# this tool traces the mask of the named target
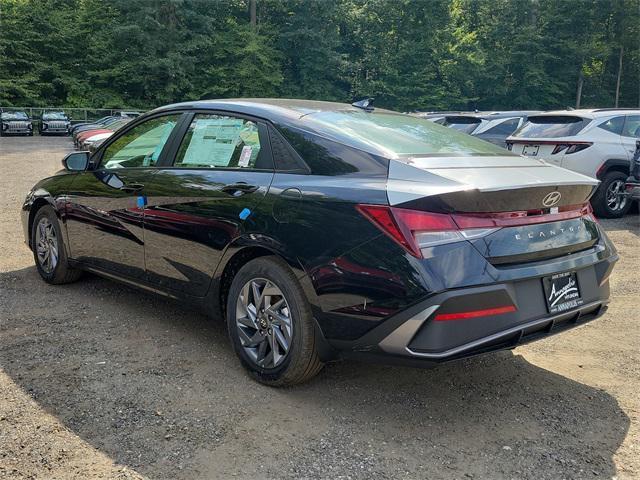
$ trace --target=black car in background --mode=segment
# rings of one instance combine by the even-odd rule
[[[0,113],[0,135],[24,135],[33,136],[33,125],[31,120],[27,113],[22,111],[5,111]]]
[[[625,191],[632,201],[633,200],[640,201],[640,139],[636,143],[636,147],[635,152],[631,161],[630,170],[630,174],[626,181],[625,187]]]
[[[344,356],[424,366],[514,346],[580,325],[603,314],[609,299],[609,276],[618,257],[614,247],[593,217],[588,201],[598,182],[591,178],[516,154],[424,119],[373,108],[368,102],[351,105],[297,100],[244,99],[191,102],[166,106],[145,114],[114,133],[92,154],[76,152],[64,158],[65,171],[39,182],[28,195],[21,210],[25,239],[42,279],[53,284],[72,282],[86,270],[201,307],[226,321],[231,342],[242,364],[256,379],[270,385],[294,384],[312,378],[327,361]]]
[[[58,134],[67,135],[69,132],[71,124],[69,117],[63,111],[58,111],[54,112],[44,112],[38,124],[38,130],[40,135],[51,135]]]

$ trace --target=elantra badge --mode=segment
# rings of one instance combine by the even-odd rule
[[[559,203],[559,202],[561,198],[561,193],[557,191],[553,191],[555,192],[551,192],[545,196],[542,202],[543,206],[547,207],[551,207]]]

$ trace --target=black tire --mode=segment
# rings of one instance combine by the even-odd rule
[[[229,292],[226,311],[227,325],[231,343],[243,366],[258,382],[271,386],[286,386],[302,383],[309,380],[319,373],[323,366],[318,355],[314,321],[310,307],[300,284],[287,264],[277,256],[259,257],[249,262],[238,271],[233,280]],[[281,363],[271,368],[260,366],[247,352],[240,339],[240,330],[236,322],[237,306],[243,287],[253,280],[267,280],[280,290],[288,306],[287,311],[292,325],[289,349]]]
[[[82,274],[81,270],[74,268],[69,265],[63,238],[58,219],[56,214],[53,208],[49,206],[42,206],[36,213],[31,230],[31,245],[37,270],[43,280],[51,284],[64,284],[76,281]],[[43,218],[47,220],[55,232],[55,237],[57,244],[57,260],[54,268],[48,271],[39,258],[37,249],[39,236],[37,231]]]
[[[624,184],[628,175],[619,171],[612,171],[605,174],[601,182],[591,200],[592,206],[596,215],[603,218],[619,218],[625,215],[629,209],[632,203],[628,197],[620,197],[622,200],[617,203],[611,204],[607,197],[607,193],[609,189],[621,184],[624,192]]]

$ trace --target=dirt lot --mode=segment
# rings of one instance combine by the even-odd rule
[[[56,287],[40,282],[29,250],[23,245],[18,207],[33,182],[59,169],[62,154],[71,147],[68,138],[0,138],[0,441],[0,478],[333,478],[519,479],[640,478],[639,418],[640,362],[640,226],[637,215],[603,223],[622,256],[612,278],[613,303],[605,317],[584,327],[517,349],[427,370],[349,363],[330,364],[311,384],[279,391],[255,384],[242,371],[229,346],[222,325],[184,307],[89,275],[74,285]]]

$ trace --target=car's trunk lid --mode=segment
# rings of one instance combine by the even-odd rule
[[[507,155],[503,157],[465,157],[415,158],[404,162],[391,161],[387,191],[390,205],[401,208],[451,214],[456,221],[469,219],[467,226],[460,224],[460,228],[474,228],[474,217],[479,225],[491,225],[500,229],[490,235],[472,242],[491,263],[499,264],[532,261],[575,252],[592,246],[598,240],[598,231],[586,204],[598,183],[595,179],[550,165],[542,161]]]

